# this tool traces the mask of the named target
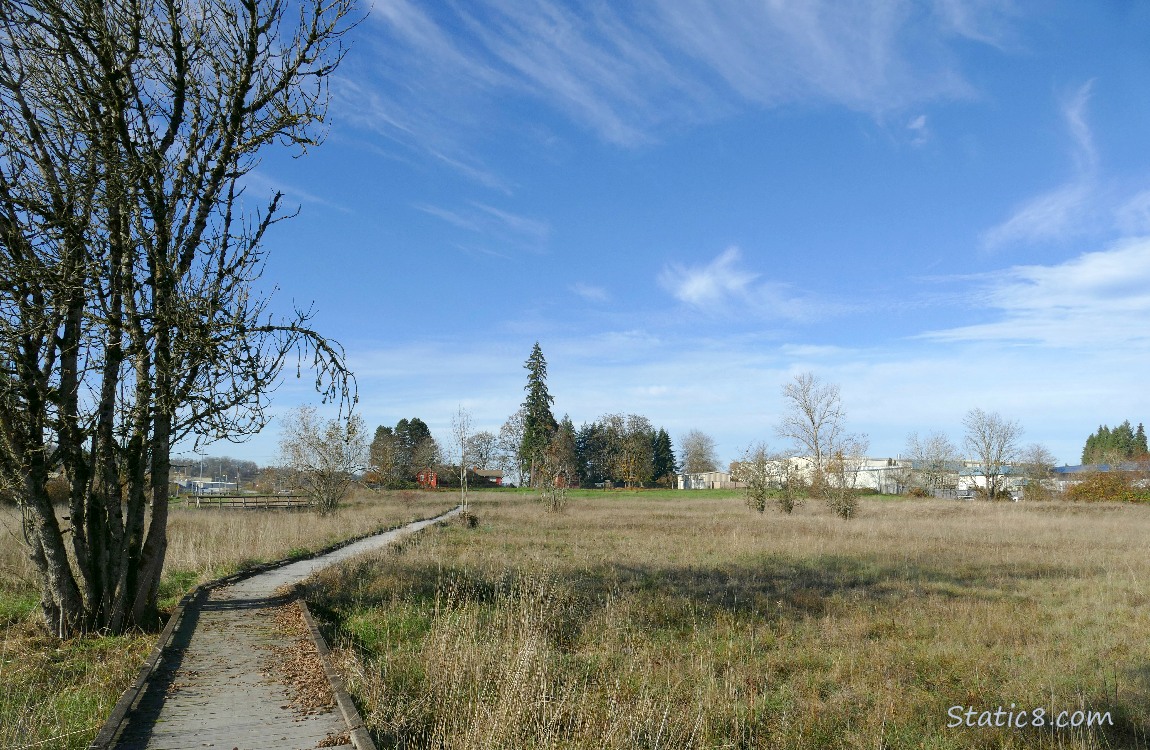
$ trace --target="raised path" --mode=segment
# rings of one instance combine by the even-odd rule
[[[350,726],[336,706],[303,715],[289,703],[285,687],[275,675],[274,660],[290,646],[269,613],[285,601],[274,592],[298,583],[323,568],[382,547],[460,512],[458,508],[442,515],[361,540],[327,554],[275,568],[224,587],[210,589],[189,603],[158,663],[136,701],[117,730],[113,747],[119,750],[207,750],[305,749],[348,744]]]

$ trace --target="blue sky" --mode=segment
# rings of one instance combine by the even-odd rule
[[[523,399],[524,361],[538,339],[548,360],[555,410],[580,424],[608,412],[642,413],[677,437],[694,427],[713,435],[725,462],[756,439],[784,448],[775,434],[783,383],[804,370],[840,385],[851,431],[869,434],[872,456],[898,455],[911,431],[942,430],[961,445],[963,415],[975,406],[1016,420],[1062,462],[1076,463],[1084,440],[1100,423],[1149,420],[1150,230],[1150,5],[1130,2],[805,2],[657,0],[640,3],[476,0],[460,3],[376,0],[349,37],[350,51],[334,80],[326,143],[301,158],[270,150],[249,181],[249,196],[282,190],[301,214],[270,232],[267,280],[279,286],[275,306],[315,302],[317,328],[341,341],[358,376],[360,412],[371,427],[418,415],[445,441],[456,406],[469,408],[476,428],[496,430]],[[275,424],[246,444],[208,449],[271,463],[277,439]],[[318,399],[291,376],[273,398],[275,411]]]

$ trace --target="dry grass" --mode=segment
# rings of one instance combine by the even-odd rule
[[[124,689],[130,684],[154,642],[155,634],[139,633],[114,638],[89,636],[62,643],[44,635],[38,624],[36,577],[22,546],[19,515],[13,508],[0,507],[0,674],[0,748],[86,748]],[[170,544],[162,589],[164,603],[172,604],[194,585],[257,563],[317,550],[342,540],[442,512],[456,504],[452,493],[411,493],[360,494],[334,515],[319,517],[310,512],[172,509],[169,528]]]
[[[401,550],[333,572],[314,584],[309,597],[329,621],[352,686],[381,747],[506,748],[694,747],[893,748],[1150,747],[1150,617],[1145,586],[1150,574],[1144,543],[1150,531],[1150,509],[1137,506],[961,503],[950,501],[863,501],[859,518],[845,522],[813,502],[790,515],[749,513],[738,498],[698,500],[671,494],[574,499],[564,514],[546,514],[538,503],[508,497],[475,502],[480,528],[452,527],[428,534]],[[1114,725],[1101,731],[947,727],[949,707],[1010,708],[1109,711]]]
[[[169,545],[166,568],[170,578],[175,574],[198,583],[231,573],[253,564],[316,551],[346,539],[405,524],[411,521],[432,516],[454,507],[458,500],[455,494],[400,491],[375,494],[362,492],[333,513],[326,515],[296,511],[259,511],[182,508],[173,508],[169,522]]]

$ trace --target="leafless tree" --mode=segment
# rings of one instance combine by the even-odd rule
[[[569,420],[565,419],[559,426],[543,452],[537,465],[537,486],[542,500],[550,512],[561,512],[566,504],[570,484],[575,475],[575,434]]]
[[[1017,465],[1021,467],[1027,481],[1023,493],[1024,500],[1048,500],[1052,498],[1054,490],[1054,484],[1051,472],[1056,465],[1056,458],[1044,445],[1033,443],[1024,448],[1020,452]]]
[[[845,419],[838,386],[823,382],[812,373],[806,372],[798,375],[783,387],[785,411],[776,429],[779,436],[790,440],[809,463],[811,486],[817,488],[823,483],[826,470],[826,463],[843,432]]]
[[[963,423],[966,430],[965,444],[972,457],[979,462],[978,472],[984,477],[986,494],[989,500],[999,499],[1005,487],[1004,479],[1008,465],[1017,460],[1019,449],[1018,441],[1023,433],[1022,427],[1015,421],[1005,419],[996,412],[988,413],[978,408],[974,408],[967,413]]]
[[[497,460],[498,450],[498,437],[490,431],[479,431],[469,436],[467,443],[467,453],[471,467],[482,469],[492,469]]]
[[[338,44],[353,0],[219,0],[94,3],[57,0],[0,0],[0,473],[20,484],[30,556],[39,574],[43,614],[61,637],[96,628],[116,632],[154,621],[159,582],[167,547],[167,501],[171,446],[180,441],[242,437],[264,426],[266,398],[290,359],[311,359],[321,392],[350,403],[354,397],[340,348],[309,329],[309,310],[276,321],[255,288],[266,258],[261,245],[268,228],[285,217],[278,194],[259,210],[244,210],[242,182],[264,147],[277,141],[305,148],[318,142],[315,126],[325,113],[329,75],[343,56]],[[56,470],[68,480],[70,529],[62,528],[45,487]]]
[[[424,439],[419,441],[413,448],[410,455],[410,466],[414,474],[423,469],[432,469],[438,471],[442,469],[445,462],[444,453],[435,437],[430,435]]]
[[[394,487],[401,486],[403,469],[400,459],[400,452],[396,436],[390,427],[380,426],[377,430],[369,447],[368,468],[373,481],[384,487]]]
[[[914,432],[908,435],[904,456],[911,461],[910,480],[930,493],[956,487],[961,460],[958,449],[943,432],[932,432],[923,437]]]
[[[283,421],[279,446],[281,466],[290,471],[300,489],[311,498],[317,510],[322,514],[332,513],[341,503],[355,479],[355,473],[364,468],[367,456],[366,428],[361,416],[352,414],[344,418],[321,419],[314,406],[300,406],[288,413]]]
[[[461,489],[461,505],[465,514],[467,511],[467,490],[468,450],[469,441],[471,434],[471,416],[469,411],[460,405],[452,418],[452,431],[455,442],[459,449],[460,453],[459,465]]]
[[[497,456],[500,468],[504,473],[513,477],[516,484],[522,484],[524,478],[528,473],[520,458],[520,448],[523,439],[525,420],[525,409],[521,407],[509,417],[501,427],[497,439],[498,451]]]
[[[718,469],[719,464],[716,452],[716,446],[713,438],[700,430],[692,429],[682,436],[679,442],[682,467],[681,472],[686,473],[713,472]]]

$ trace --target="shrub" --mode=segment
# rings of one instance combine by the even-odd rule
[[[1138,485],[1135,475],[1123,472],[1098,472],[1090,474],[1086,479],[1067,490],[1067,498],[1076,501],[1150,502],[1150,489]]]

